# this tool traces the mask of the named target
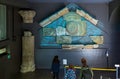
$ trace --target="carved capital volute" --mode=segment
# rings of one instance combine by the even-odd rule
[[[33,10],[20,10],[18,13],[22,16],[24,24],[25,23],[33,23],[33,19],[36,14],[37,13]]]

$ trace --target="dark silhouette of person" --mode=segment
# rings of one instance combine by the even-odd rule
[[[91,67],[90,69],[88,65],[87,64],[87,60],[84,58],[81,59],[82,66],[80,70],[80,78],[78,79],[93,79],[93,73],[91,69]]]
[[[60,61],[57,55],[55,56],[54,57],[52,62],[51,71],[52,75],[53,73],[53,79],[59,79],[59,73],[60,65]]]

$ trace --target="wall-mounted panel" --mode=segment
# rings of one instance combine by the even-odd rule
[[[40,47],[43,48],[52,48],[57,47],[55,48],[60,48],[64,45],[83,45],[83,49],[85,45],[91,45],[94,49],[94,46],[92,46],[97,44],[99,47],[99,44],[103,44],[103,37],[104,39],[102,30],[98,27],[97,26],[98,20],[97,20],[91,16],[85,11],[78,6],[74,4],[70,4],[68,5],[64,8],[61,10],[57,12],[51,16],[47,18],[39,23],[42,28],[42,29],[39,30],[40,34]]]

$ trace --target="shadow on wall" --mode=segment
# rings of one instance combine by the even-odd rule
[[[120,6],[119,6],[115,8],[112,13],[110,18],[110,22],[112,35],[111,38],[112,36],[112,45],[113,47],[112,48],[116,49],[120,49],[118,48],[120,45],[120,36],[119,38],[120,32]]]
[[[120,5],[114,9],[112,13],[110,18],[111,32],[112,36],[111,34],[111,51],[112,49],[111,54],[110,60],[112,60],[111,63],[113,64],[120,63],[119,59],[120,61],[120,58],[118,57],[120,54],[120,47],[119,49],[120,45]]]

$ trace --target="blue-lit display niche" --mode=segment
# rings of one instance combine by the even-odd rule
[[[67,49],[80,48],[98,48],[99,46],[99,45],[103,44],[103,37],[102,30],[100,30],[97,26],[99,21],[89,15],[88,13],[76,5],[74,4],[70,4],[61,10],[57,12],[51,16],[47,18],[39,23],[42,28],[43,26],[43,28],[39,30],[40,36],[40,47],[43,48],[63,48]]]
[[[0,41],[6,40],[7,38],[7,33],[6,20],[6,5],[1,5],[0,3]]]

